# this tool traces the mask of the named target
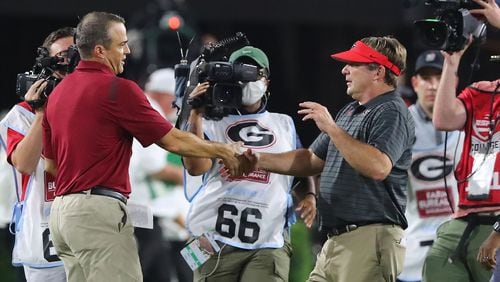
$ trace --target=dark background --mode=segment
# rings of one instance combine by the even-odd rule
[[[192,35],[197,35],[196,43],[203,33],[211,33],[219,39],[231,36],[238,31],[245,33],[252,44],[264,50],[270,58],[271,78],[269,110],[286,113],[294,117],[304,145],[308,146],[319,132],[312,122],[302,122],[296,113],[299,101],[312,100],[329,107],[332,116],[351,99],[345,94],[344,78],[340,72],[343,65],[329,58],[330,53],[346,50],[358,39],[369,36],[394,35],[408,48],[408,69],[411,74],[416,56],[424,49],[417,38],[413,24],[414,20],[433,17],[435,9],[424,5],[423,1],[382,0],[372,1],[353,0],[343,1],[307,0],[265,0],[244,1],[236,0],[179,0],[107,1],[99,0],[73,1],[51,0],[40,1],[28,0],[1,0],[0,5],[0,32],[2,39],[0,53],[3,57],[0,70],[1,108],[8,108],[20,100],[15,94],[16,74],[30,69],[34,62],[35,51],[48,33],[62,26],[76,26],[80,17],[89,11],[100,10],[116,13],[124,17],[129,31],[136,29],[144,34],[142,49],[131,42],[132,56],[127,62],[125,76],[136,81],[142,86],[149,72],[159,67],[172,67],[181,58],[175,33],[158,27],[160,19],[165,12],[176,11],[184,20],[181,30],[182,41],[187,44]],[[500,53],[500,40],[499,31],[488,27],[488,40],[481,46],[479,54],[480,69],[471,74],[470,64],[475,50],[468,50],[462,65],[460,89],[471,81],[496,79],[499,75],[500,63],[492,63],[487,60],[492,55]],[[190,53],[194,56],[201,45],[195,44]]]

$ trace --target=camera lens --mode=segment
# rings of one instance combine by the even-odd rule
[[[424,36],[429,45],[434,46],[442,46],[446,40],[447,36],[446,30],[444,30],[439,26],[433,26],[423,32],[425,32]]]
[[[241,86],[237,84],[229,83],[216,83],[213,88],[212,97],[211,101],[213,105],[220,106],[226,108],[237,108],[241,102]]]
[[[445,46],[447,41],[449,37],[449,31],[447,26],[444,22],[436,20],[423,20],[415,22],[415,25],[420,36],[419,36],[423,41],[424,44],[430,48],[437,49],[441,49]]]
[[[221,92],[220,90],[217,96],[217,99],[219,103],[224,104],[229,103],[229,102],[231,98],[231,94],[230,89],[223,89]]]

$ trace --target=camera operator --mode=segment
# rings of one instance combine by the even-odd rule
[[[176,129],[157,112],[151,106],[143,92],[135,82],[116,76],[124,71],[125,61],[130,52],[124,19],[117,15],[105,12],[91,12],[82,17],[77,27],[76,42],[81,59],[76,69],[57,85],[48,99],[43,122],[43,131],[45,170],[56,177],[56,196],[53,203],[49,225],[55,249],[64,263],[69,281],[142,281],[142,275],[131,217],[140,217],[146,211],[137,206],[136,213],[128,213],[127,200],[131,190],[128,172],[133,138],[137,139],[143,146],[157,144],[164,149],[181,155],[210,158],[221,158],[230,173],[237,176],[247,172],[249,165],[245,157],[237,154],[240,144],[224,144],[202,140],[194,135]],[[137,218],[147,222],[150,218]]]
[[[498,189],[500,166],[498,158],[498,117],[500,113],[500,97],[498,93],[500,85],[500,79],[493,81],[482,81],[474,83],[465,89],[456,97],[457,74],[461,57],[467,48],[454,52],[442,52],[444,59],[444,64],[440,83],[438,87],[434,109],[433,122],[437,129],[444,130],[462,130],[465,134],[465,138],[460,161],[457,166],[456,174],[459,191],[459,206],[452,220],[441,226],[437,232],[437,238],[427,256],[424,265],[423,276],[425,281],[489,281],[491,276],[491,270],[483,268],[481,264],[487,265],[489,269],[495,265],[495,256],[496,248],[486,243],[480,249],[480,244],[486,239],[491,230],[491,226],[500,214],[500,190]],[[483,2],[475,1],[485,8],[482,13],[492,23],[498,22],[500,14],[493,11],[498,11],[498,7],[493,0]],[[492,237],[499,236],[493,230]]]
[[[51,242],[48,227],[48,216],[53,199],[54,178],[44,174],[44,163],[41,157],[42,147],[42,121],[44,114],[44,105],[33,108],[29,102],[42,98],[47,83],[43,78],[33,83],[24,97],[25,101],[19,103],[12,108],[1,124],[7,128],[7,140],[8,160],[22,176],[22,187],[19,200],[24,202],[22,212],[16,222],[16,242],[13,257],[13,263],[19,263],[23,265],[27,281],[66,281],[63,263],[57,256]],[[50,33],[45,40],[42,47],[47,48],[51,57],[60,57],[63,65],[67,63],[67,49],[73,42],[74,28],[66,27]],[[56,71],[52,75],[61,80],[66,74],[60,71]]]
[[[453,173],[454,155],[460,135],[458,131],[446,132],[436,130],[432,123],[435,96],[440,79],[444,59],[439,50],[429,50],[421,53],[416,60],[415,71],[411,78],[411,85],[418,98],[415,104],[408,108],[415,122],[415,128],[416,140],[412,148],[412,164],[408,172],[409,176],[409,182],[407,188],[407,205],[405,215],[408,220],[408,227],[405,232],[407,250],[402,273],[398,277],[399,281],[409,281],[416,282],[422,280],[422,268],[426,254],[432,245],[438,227],[444,222],[450,219],[456,200],[456,183]],[[443,155],[443,150],[447,150],[446,156]]]
[[[192,200],[187,222],[189,230],[196,236],[215,230],[213,235],[221,247],[220,254],[215,254],[193,273],[196,281],[288,281],[291,251],[289,232],[289,219],[291,203],[290,189],[293,177],[257,170],[238,178],[226,177],[220,164],[209,158],[184,158],[184,165],[191,175],[204,175],[204,180],[196,195]],[[188,127],[191,132],[214,141],[227,142],[243,141],[245,147],[262,152],[279,152],[295,149],[297,145],[297,137],[292,119],[287,115],[268,112],[266,106],[269,95],[269,60],[263,51],[249,45],[232,52],[228,62],[249,64],[258,67],[262,76],[259,80],[243,83],[242,106],[218,121],[202,118],[202,108],[192,109],[188,121]],[[299,204],[298,209],[307,226],[311,227],[316,213],[315,187],[311,185]],[[190,99],[206,94],[209,84],[205,82],[197,85],[191,93]]]

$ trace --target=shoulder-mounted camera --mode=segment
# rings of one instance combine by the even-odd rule
[[[474,38],[474,42],[482,42],[486,37],[486,24],[474,17],[467,9],[482,8],[471,0],[428,0],[424,4],[436,7],[436,19],[415,20],[415,24],[419,38],[421,39],[426,47],[433,49],[438,49],[446,51],[454,51],[463,50],[471,34]]]
[[[28,101],[27,102],[31,107],[36,108],[42,107],[47,98],[54,88],[60,81],[62,80],[54,76],[54,71],[64,75],[73,71],[80,60],[80,57],[76,46],[74,45],[69,47],[65,56],[50,56],[48,48],[42,47],[37,48],[37,54],[34,65],[30,71],[18,74],[16,84],[16,93],[23,101],[25,96],[25,95],[33,83],[38,80],[43,79],[47,82],[47,84],[43,92],[38,100]]]
[[[186,89],[188,94],[198,83],[209,82],[209,87],[203,96],[191,99],[187,99],[187,104],[194,108],[203,108],[204,117],[208,119],[219,120],[241,106],[242,92],[242,83],[259,80],[259,72],[257,67],[252,65],[229,62],[228,59],[232,52],[250,44],[244,33],[239,32],[234,36],[220,41],[216,43],[206,45],[203,49],[196,63],[190,71],[190,75],[189,82],[191,86]]]

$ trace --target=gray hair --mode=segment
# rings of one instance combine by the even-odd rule
[[[110,46],[112,39],[109,37],[108,30],[112,23],[120,23],[125,24],[125,20],[121,16],[106,12],[92,12],[85,15],[78,24],[75,37],[76,37],[76,42],[80,55],[84,59],[92,58],[92,51],[96,45],[103,45],[106,49]]]

